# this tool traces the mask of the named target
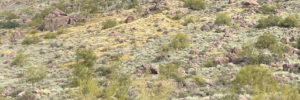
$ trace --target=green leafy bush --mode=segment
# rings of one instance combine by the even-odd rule
[[[279,26],[281,24],[282,18],[283,17],[278,16],[270,15],[266,18],[263,18],[258,20],[258,23],[257,28],[265,28],[275,26]]]
[[[184,6],[194,10],[199,10],[207,8],[206,7],[205,1],[203,0],[185,0],[184,2]]]
[[[23,45],[27,45],[36,44],[40,42],[41,41],[39,37],[34,35],[35,36],[29,36],[25,38],[22,42]]]
[[[284,27],[295,27],[299,26],[299,16],[297,15],[292,15],[287,17],[281,22],[281,26]]]
[[[269,33],[264,33],[264,34],[260,36],[255,44],[255,47],[262,49],[270,48],[271,46],[277,44],[278,41],[277,40],[275,36]]]
[[[232,20],[230,16],[225,13],[218,13],[215,21],[215,24],[222,25],[230,25]]]
[[[28,55],[25,54],[21,51],[19,51],[16,56],[17,57],[13,58],[13,60],[11,64],[11,65],[22,66],[26,64],[27,64],[28,60]]]
[[[20,26],[19,23],[18,23],[14,21],[9,21],[1,22],[0,20],[0,28],[12,29]]]
[[[44,79],[47,75],[48,68],[45,66],[43,66],[33,67],[32,66],[28,68],[25,74],[26,81],[31,83],[32,84],[33,84],[40,81]]]
[[[102,29],[106,29],[111,28],[117,25],[117,24],[116,20],[112,19],[109,19],[107,20],[102,23],[103,25]]]
[[[176,12],[176,14],[171,18],[174,20],[180,20],[184,15],[180,12]]]
[[[268,69],[261,66],[252,65],[248,65],[248,66],[243,67],[236,76],[232,83],[234,93],[240,93],[257,94],[263,92],[269,92],[276,91],[278,85],[276,81],[272,75],[272,71]],[[249,89],[246,89],[247,88]]]
[[[174,49],[183,49],[189,47],[190,44],[188,35],[187,34],[180,33],[176,34],[176,35],[172,37],[172,42],[171,40],[170,46]]]
[[[94,71],[94,69],[93,67],[95,62],[97,58],[94,52],[90,49],[79,49],[81,50],[77,50],[76,55],[76,62],[73,66],[72,64],[73,72],[73,74],[71,78],[71,85],[74,86],[78,86],[80,81],[84,80],[85,79],[91,79]]]
[[[52,39],[56,38],[57,34],[52,32],[47,32],[49,33],[45,34],[44,39]]]
[[[275,10],[277,7],[273,5],[265,4],[263,6],[259,7],[258,11],[261,13],[266,14],[271,14],[275,12]]]

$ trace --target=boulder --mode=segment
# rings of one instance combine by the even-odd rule
[[[135,20],[135,17],[131,16],[128,16],[126,20],[125,19],[125,23],[129,23]]]
[[[76,20],[76,19],[70,17],[64,12],[58,9],[53,9],[55,10],[51,10],[49,14],[45,17],[42,27],[42,30],[45,31],[53,31],[61,27],[66,26],[69,24],[74,24]]]
[[[241,3],[243,4],[241,5],[246,6],[256,6],[260,4],[255,0],[248,0]]]

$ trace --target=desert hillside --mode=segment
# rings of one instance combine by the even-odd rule
[[[300,100],[300,0],[295,0],[0,0],[0,100]]]

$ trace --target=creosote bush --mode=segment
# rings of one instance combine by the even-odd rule
[[[276,100],[274,99],[283,100],[296,100],[300,99],[300,95],[297,87],[292,85],[282,85],[278,84],[274,77],[272,75],[272,71],[269,69],[262,66],[254,65],[249,65],[244,67],[243,67],[236,76],[232,83],[232,85],[233,93],[240,94],[245,94],[243,93],[251,94],[253,100]]]
[[[185,26],[186,26],[191,23],[194,23],[195,22],[193,18],[191,17],[186,19],[185,19],[183,23],[181,24]]]
[[[275,10],[277,7],[273,5],[267,4],[262,5],[261,8],[260,6],[258,10],[260,13],[267,14],[271,14],[275,12]]]
[[[203,0],[185,0],[184,5],[184,6],[194,10],[199,10],[207,8],[206,7],[205,1]]]
[[[94,79],[83,79],[85,80],[80,80],[79,83],[79,95],[80,93],[79,99],[82,100],[96,100],[101,93],[101,89],[98,85],[98,81]]]
[[[291,15],[287,17],[281,22],[281,26],[284,27],[295,27],[299,26],[299,15],[295,14],[296,15]]]
[[[271,33],[265,33],[259,37],[255,45],[255,47],[259,48],[260,49],[264,49],[269,48],[273,45],[277,44],[277,40],[275,36],[270,34]]]
[[[16,21],[12,21],[8,20],[10,21],[0,21],[0,28],[11,29],[15,28],[20,26],[19,23],[15,22]]]
[[[189,38],[187,34],[181,33],[180,33],[176,34],[176,35],[172,37],[172,42],[171,40],[170,46],[174,49],[183,49],[189,47],[190,43],[189,42]]]
[[[79,49],[81,50],[77,50],[76,55],[76,62],[73,66],[72,64],[73,71],[73,75],[71,77],[71,85],[74,86],[78,86],[80,81],[83,81],[85,79],[92,79],[92,77],[94,70],[93,65],[94,67],[94,63],[97,58],[95,54],[92,50],[88,49]]]
[[[291,15],[285,18],[283,18],[280,16],[269,15],[267,18],[262,18],[259,20],[258,21],[257,29],[258,28],[265,28],[275,26],[287,27],[287,28],[291,27],[295,27],[299,26],[299,16],[295,14],[296,15]]]
[[[181,74],[180,74],[178,70],[180,66],[179,64],[175,63],[166,63],[168,64],[163,64],[159,66],[159,76],[163,79],[174,79],[180,82],[184,79],[183,78]]]
[[[205,63],[204,66],[207,67],[213,67],[214,65],[213,61],[216,59],[213,57],[209,57],[211,58],[207,58]]]
[[[102,29],[106,29],[111,28],[117,25],[117,21],[113,19],[109,19],[107,20],[102,23],[103,25]]]
[[[222,25],[230,25],[232,20],[230,16],[225,13],[218,13],[215,21],[215,24]]]
[[[248,66],[243,67],[236,76],[234,80],[233,81],[233,91],[236,93],[243,93],[256,94],[262,92],[268,92],[275,91],[278,86],[277,82],[276,81],[272,75],[272,71],[268,69],[261,66],[252,65],[248,65]],[[246,88],[246,86],[249,86],[250,90],[246,91],[243,91],[244,88]]]
[[[24,52],[20,51],[19,50],[15,58],[13,58],[13,60],[11,64],[12,65],[20,66],[24,66],[28,61],[28,55],[24,54]]]
[[[40,42],[41,41],[39,37],[34,35],[32,36],[25,37],[25,38],[22,42],[23,45],[27,45],[36,44]]]
[[[32,84],[33,84],[40,81],[44,79],[47,75],[48,68],[45,66],[43,66],[33,67],[32,66],[28,68],[25,74],[25,77],[26,81],[31,83]]]
[[[263,28],[275,26],[279,26],[282,20],[282,17],[278,16],[270,15],[266,18],[262,18],[258,20],[258,23],[257,28]]]

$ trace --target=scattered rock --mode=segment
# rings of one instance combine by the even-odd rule
[[[232,53],[236,54],[241,51],[241,49],[237,47],[234,47],[231,52]]]
[[[10,41],[12,42],[17,40],[18,39],[23,38],[25,36],[24,33],[23,33],[20,31],[15,31],[13,32],[12,32],[10,37],[9,40]]]
[[[244,1],[243,0],[242,5],[247,7],[252,6],[256,6],[260,4],[255,0],[246,0],[248,1]]]
[[[210,29],[211,28],[207,25],[203,25],[201,28],[202,31],[209,31]]]
[[[128,16],[126,20],[125,19],[125,23],[129,23],[134,21],[135,19],[136,18],[132,16]]]
[[[196,49],[191,49],[189,53],[193,55],[198,55],[199,53],[200,52]]]
[[[215,58],[215,60],[213,62],[215,66],[221,64],[225,64],[229,63],[230,59],[229,61],[229,58],[225,57],[217,57],[219,58]]]
[[[280,40],[280,41],[285,44],[289,43],[289,39],[285,37]]]

